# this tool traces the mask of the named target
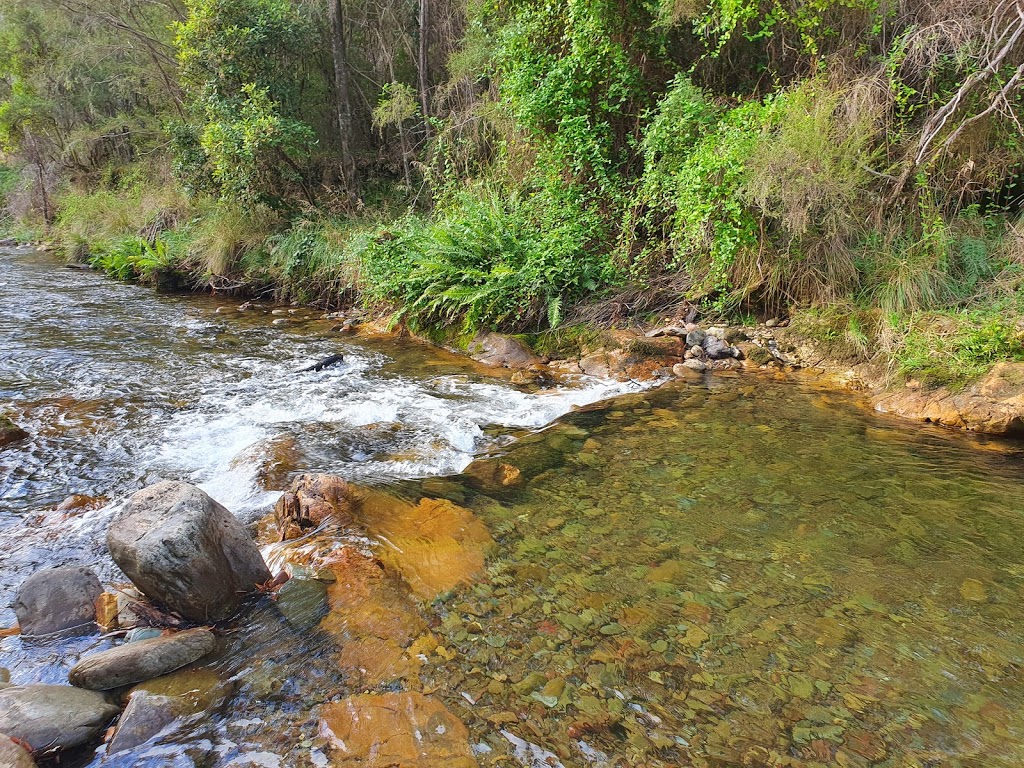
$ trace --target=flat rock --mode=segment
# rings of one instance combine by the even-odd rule
[[[0,764],[6,768],[35,768],[35,763],[32,757],[28,751],[5,735],[0,734]]]
[[[216,645],[215,636],[209,630],[200,628],[151,639],[126,644],[84,658],[69,671],[69,681],[72,685],[93,690],[109,690],[145,681],[169,673],[193,662],[213,651]]]
[[[391,768],[398,765],[404,768],[475,768],[478,764],[472,755],[467,727],[438,701],[418,693],[391,693],[382,695],[360,695],[326,705],[321,714],[321,733],[329,739],[335,766],[367,768]]]
[[[53,633],[88,634],[96,630],[96,603],[103,591],[97,576],[88,568],[80,566],[61,566],[37,571],[23,583],[16,596],[13,605],[23,635],[28,636],[48,635]]]
[[[184,482],[165,481],[136,492],[108,530],[107,543],[114,560],[125,574],[147,597],[193,621],[219,620],[230,616],[238,607],[244,596],[272,578],[259,550],[237,518],[201,490]]]
[[[956,391],[946,388],[911,390],[884,393],[875,397],[873,402],[878,411],[895,414],[907,418],[981,433],[1011,437],[1024,435],[1024,363],[999,363],[987,375],[962,390]]]
[[[536,355],[523,343],[511,337],[500,334],[487,332],[477,334],[470,343],[467,350],[469,354],[473,359],[492,365],[516,369],[526,369],[532,366],[541,364],[540,358]]]
[[[99,693],[69,686],[43,685],[11,686],[0,690],[0,732],[27,743],[33,750],[50,749],[63,750],[83,745],[97,738],[119,710]]]

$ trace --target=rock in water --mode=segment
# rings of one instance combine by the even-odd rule
[[[30,434],[18,426],[7,417],[0,415],[0,447],[28,438]]]
[[[48,749],[63,750],[83,745],[98,737],[109,722],[119,711],[117,707],[109,703],[102,694],[69,686],[45,685],[11,686],[0,691],[0,732],[27,743],[33,750]]]
[[[321,733],[327,735],[333,749],[336,766],[358,766],[362,768],[387,768],[393,766],[408,768],[475,768],[478,764],[472,755],[467,727],[438,701],[416,693],[390,693],[382,695],[361,695],[325,705],[321,719]]]
[[[96,630],[96,603],[103,591],[97,577],[89,568],[77,566],[62,566],[42,570],[29,577],[20,588],[13,604],[23,636],[36,636],[62,632],[70,634],[88,634]]]
[[[194,629],[166,636],[126,644],[84,658],[69,671],[69,682],[74,686],[94,690],[108,690],[146,681],[171,672],[195,661],[213,651],[216,641],[213,633],[206,629]]]
[[[35,763],[32,757],[25,749],[5,735],[0,734],[0,765],[10,768],[35,768]]]
[[[331,517],[340,527],[351,523],[355,501],[354,489],[342,478],[326,474],[302,474],[294,480],[289,491],[282,495],[275,507],[275,519],[282,541],[301,535],[307,529],[316,527]]]
[[[230,512],[199,489],[184,482],[165,481],[136,492],[108,530],[107,543],[112,557],[125,574],[147,597],[194,621],[219,620],[233,614],[245,594],[272,578],[258,549],[241,524]]]
[[[215,672],[205,667],[179,671],[147,682],[131,690],[126,708],[119,719],[107,749],[108,754],[133,749],[159,735],[164,738],[172,731],[185,727],[206,713],[220,708],[230,691],[230,687],[221,681]]]
[[[514,338],[495,333],[479,333],[470,343],[467,351],[473,359],[492,365],[515,369],[526,369],[532,366],[541,364],[541,360],[526,345]]]

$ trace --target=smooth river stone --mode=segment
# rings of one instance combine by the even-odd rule
[[[173,671],[194,662],[212,651],[216,645],[216,639],[212,632],[202,628],[189,630],[171,635],[122,645],[84,658],[69,671],[69,681],[74,686],[94,690],[108,690],[146,681]]]
[[[119,709],[99,693],[69,686],[41,685],[11,686],[0,691],[0,732],[27,743],[33,750],[48,749],[63,750],[83,745],[98,737]]]
[[[35,768],[35,762],[29,753],[21,746],[13,741],[5,735],[0,734],[0,764],[6,768]]]
[[[103,591],[97,576],[88,567],[74,566],[60,566],[39,571],[31,575],[20,587],[12,605],[24,636],[39,636],[57,633],[86,634],[96,631],[96,603]]]
[[[183,482],[164,481],[135,493],[108,530],[107,541],[113,559],[126,575],[148,598],[195,622],[215,621],[227,618],[238,608],[244,596],[272,578],[257,547],[239,520],[200,489]]]

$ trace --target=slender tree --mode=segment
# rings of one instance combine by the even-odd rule
[[[342,0],[327,0],[335,85],[336,113],[339,131],[340,169],[345,190],[351,201],[358,197],[359,184],[352,145],[353,125],[349,86],[349,71],[345,33],[345,20]]]

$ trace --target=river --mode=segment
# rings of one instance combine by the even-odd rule
[[[319,719],[326,706],[362,691],[419,690],[435,696],[467,726],[475,758],[482,766],[1018,766],[1024,761],[1024,485],[1019,456],[979,450],[947,432],[917,430],[873,416],[848,397],[801,383],[739,374],[630,394],[634,386],[588,381],[549,391],[527,391],[465,360],[406,340],[342,338],[314,313],[240,312],[237,303],[212,297],[169,297],[59,267],[47,256],[18,249],[0,254],[0,403],[34,435],[30,443],[0,451],[0,606],[32,570],[59,563],[87,563],[107,581],[118,578],[102,544],[105,526],[127,494],[161,477],[194,481],[247,521],[266,511],[291,472],[324,470],[410,498],[445,497],[475,512],[496,542],[476,582],[425,605],[422,632],[409,646],[416,665],[372,675],[345,673],[328,630],[293,632],[272,605],[261,605],[223,640],[227,648],[206,666],[231,690],[223,709],[129,754],[83,756],[88,766],[327,766],[337,757]],[[92,638],[46,644],[0,639],[0,662],[17,682],[63,682],[77,655],[111,642]],[[485,493],[452,476],[485,451],[523,470],[524,485]],[[110,499],[89,511],[55,514],[54,507],[72,492]],[[304,365],[340,350],[346,362],[319,373],[295,373]],[[335,544],[375,547],[372,540]]]

